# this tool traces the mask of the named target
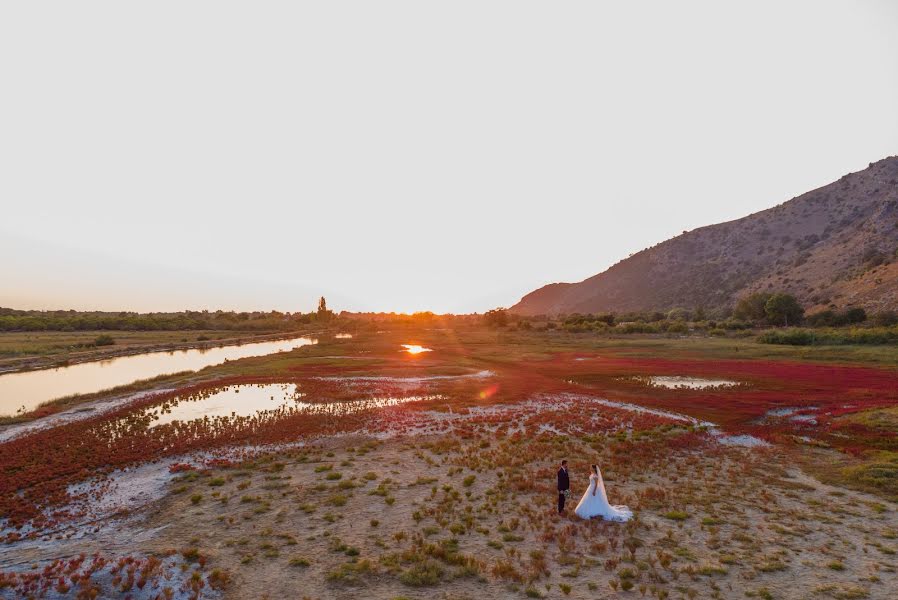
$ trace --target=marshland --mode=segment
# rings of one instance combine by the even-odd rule
[[[261,356],[248,356],[129,387],[48,404],[3,427],[0,460],[4,544],[0,548],[2,593],[15,596],[254,597],[365,598],[425,597],[437,590],[448,597],[610,597],[621,593],[658,598],[804,598],[888,598],[894,588],[898,534],[894,406],[898,405],[898,358],[884,350],[839,345],[810,360],[801,347],[762,344],[756,335],[711,336],[700,327],[687,334],[574,333],[545,323],[420,315],[371,322],[347,316],[317,323],[303,334],[316,342]],[[632,507],[637,517],[628,523],[588,521],[554,511],[554,469],[568,457],[575,494],[585,485],[590,461],[601,464],[611,500]]]

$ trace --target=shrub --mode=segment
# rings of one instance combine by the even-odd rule
[[[759,343],[794,345],[846,345],[850,344],[865,345],[877,345],[890,344],[898,342],[898,329],[892,328],[869,328],[845,330],[811,330],[795,328],[783,331],[767,331],[758,338]]]
[[[403,584],[415,587],[431,586],[438,584],[443,574],[443,570],[438,563],[429,560],[414,565],[401,573],[400,580]]]
[[[93,342],[94,346],[106,346],[115,345],[115,339],[110,335],[99,335]]]
[[[212,588],[216,590],[220,590],[226,587],[230,582],[230,574],[226,571],[219,569],[214,569],[209,576],[209,583]]]
[[[508,323],[508,316],[506,311],[503,307],[498,309],[490,310],[484,314],[483,319],[484,324],[490,327],[498,327],[496,328],[505,327]]]
[[[785,332],[779,331],[768,331],[762,334],[758,339],[759,343],[769,344],[792,345],[801,346],[814,344],[817,336],[812,332],[806,330],[794,329]]]
[[[347,496],[343,494],[333,494],[328,500],[329,504],[335,506],[340,507],[345,505],[347,501]]]
[[[898,314],[894,311],[883,311],[875,314],[874,315],[872,320],[874,325],[881,327],[890,327],[898,324]]]
[[[668,519],[680,521],[685,520],[689,517],[688,513],[680,510],[672,510],[664,514],[664,517]]]
[[[345,563],[341,565],[327,574],[327,580],[336,583],[342,583],[350,585],[358,585],[362,583],[362,577],[368,575],[375,574],[375,569],[371,562],[367,560],[361,560],[361,561]]]

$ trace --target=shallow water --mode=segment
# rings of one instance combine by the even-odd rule
[[[269,411],[324,413],[341,415],[366,410],[425,400],[440,399],[439,395],[396,397],[379,397],[348,401],[324,403],[312,403],[301,400],[305,395],[295,383],[277,383],[273,384],[245,384],[216,388],[178,397],[161,405],[145,409],[140,413],[154,416],[149,423],[150,427],[178,421],[184,422],[207,418],[249,417]]]
[[[718,379],[712,379],[683,376],[650,376],[652,377],[635,378],[650,385],[670,389],[703,389],[729,387],[738,386],[739,382],[730,380]]]
[[[131,383],[135,381],[183,371],[194,371],[228,361],[292,350],[299,347],[316,343],[313,339],[301,337],[289,339],[209,348],[150,353],[77,364],[72,366],[0,375],[0,417],[33,410],[46,401],[76,394],[88,394]]]

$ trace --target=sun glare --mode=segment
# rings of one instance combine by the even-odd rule
[[[419,345],[411,344],[402,344],[402,348],[403,347],[407,353],[415,355],[425,352],[430,352],[433,350]]]

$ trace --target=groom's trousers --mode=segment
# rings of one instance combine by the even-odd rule
[[[558,500],[558,512],[561,513],[563,512],[565,505],[565,496],[564,491],[559,491]]]

